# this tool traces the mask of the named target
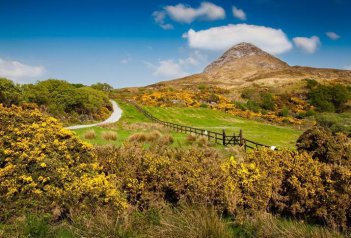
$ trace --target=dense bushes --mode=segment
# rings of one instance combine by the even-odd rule
[[[226,177],[219,165],[219,156],[214,149],[203,149],[193,148],[189,150],[163,146],[152,146],[148,149],[143,148],[143,144],[128,144],[121,148],[109,147],[103,147],[97,148],[97,153],[104,170],[106,174],[116,174],[117,180],[122,181],[122,189],[126,194],[129,202],[141,208],[149,207],[153,203],[165,201],[174,204],[181,202],[197,202],[208,205],[215,204],[220,207],[235,210],[237,191],[231,188],[225,189],[226,185]]]
[[[330,129],[333,133],[341,132],[345,134],[350,137],[351,137],[351,113],[321,113],[318,115],[316,115],[316,118],[317,124],[323,127]]]
[[[351,225],[351,172],[349,167],[337,165],[329,165],[313,159],[307,153],[287,152],[258,151],[248,156],[248,161],[255,162],[260,172],[264,174],[262,183],[266,184],[264,193],[270,193],[269,202],[267,208],[271,212],[303,219],[314,222],[345,230]],[[258,186],[255,190],[260,191]]]
[[[307,88],[309,89],[308,96],[311,103],[313,105],[321,112],[343,112],[346,108],[346,104],[351,98],[351,88],[340,84],[322,85],[313,80],[307,80]]]
[[[21,96],[19,88],[11,81],[3,78],[0,78],[0,103],[4,104],[5,106],[9,106],[13,104],[18,104]]]
[[[320,161],[325,163],[351,166],[351,144],[348,138],[344,135],[340,133],[334,133],[327,128],[319,127],[315,127],[310,129],[305,132],[298,138],[297,142],[297,146],[298,150],[302,151],[306,151],[311,154],[312,158]]]
[[[104,84],[98,84],[94,86],[100,89],[95,89],[77,84],[71,84],[65,81],[52,79],[39,82],[35,84],[15,85],[10,80],[0,79],[0,103],[2,103],[6,106],[10,106],[13,104],[18,105],[24,102],[33,103],[39,106],[39,108],[49,113],[53,116],[62,120],[65,122],[74,122],[96,120],[101,120],[106,118],[112,109],[107,94],[103,91],[108,87]]]
[[[90,145],[83,143],[71,132],[62,128],[54,118],[44,116],[37,110],[24,110],[19,107],[13,106],[7,109],[0,104],[0,201],[1,219],[8,215],[19,214],[26,209],[42,211],[58,210],[62,212],[74,206],[81,208],[111,203],[113,208],[120,209],[126,205],[118,189],[118,183],[112,182],[109,177],[103,174]]]
[[[240,214],[250,212],[265,211],[306,220],[345,230],[351,225],[351,172],[350,167],[337,164],[327,164],[313,158],[306,152],[298,152],[282,151],[276,152],[268,150],[254,151],[239,160],[232,157],[224,160],[214,149],[193,147],[189,149],[178,149],[170,147],[151,146],[148,150],[139,145],[130,145],[120,148],[108,147],[98,148],[97,153],[106,174],[115,174],[117,180],[122,182],[122,189],[126,194],[129,202],[143,209],[150,207],[157,203],[167,202],[175,205],[183,203],[200,203],[216,207],[231,214]]]
[[[104,92],[88,87],[77,87],[64,81],[58,80],[47,80],[38,83],[35,85],[24,85],[23,88],[24,100],[30,102],[40,105],[47,110],[50,114],[63,120],[64,121],[77,121],[100,120],[107,117],[111,108],[108,97]]]

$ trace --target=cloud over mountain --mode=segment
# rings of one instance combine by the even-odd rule
[[[292,44],[289,40],[284,32],[280,29],[276,29],[268,27],[262,26],[243,24],[230,24],[225,26],[215,27],[204,30],[196,31],[191,29],[182,36],[187,38],[189,46],[192,48],[221,51],[225,50],[236,44],[243,42],[251,43],[272,54],[280,54],[288,51],[292,49]]]

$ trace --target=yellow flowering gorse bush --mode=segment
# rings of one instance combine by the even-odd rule
[[[242,158],[224,158],[215,149],[194,147],[183,149],[154,145],[147,149],[141,144],[126,144],[123,148],[103,147],[97,148],[97,153],[106,174],[115,175],[116,181],[121,181],[123,191],[127,196],[128,202],[141,208],[146,208],[157,202],[169,202],[173,204],[186,203],[197,203],[215,206],[223,211],[235,214],[250,211],[265,211],[313,221],[328,225],[335,228],[346,229],[350,227],[351,217],[351,171],[349,167],[325,164],[314,159],[306,152],[274,151],[268,150],[252,151]]]
[[[0,105],[0,191],[1,209],[9,209],[13,206],[29,207],[33,206],[45,209],[56,207],[77,206],[85,206],[110,203],[120,210],[126,205],[115,184],[111,183],[109,177],[103,174],[90,145],[79,140],[74,133],[63,128],[54,118],[46,116],[37,110],[27,110],[14,106],[7,108]]]
[[[216,87],[212,87],[205,90],[187,90],[175,91],[162,89],[162,90],[147,91],[133,97],[134,100],[141,104],[149,106],[158,106],[162,107],[177,106],[193,107],[198,108],[202,106],[205,106],[214,110],[223,111],[230,114],[250,119],[257,118],[262,118],[269,121],[279,123],[287,122],[298,125],[303,123],[305,121],[289,116],[278,116],[276,111],[266,111],[266,113],[256,112],[249,110],[243,110],[237,107],[229,98],[225,96],[226,90]],[[310,106],[304,101],[292,96],[290,104],[291,108],[294,113],[303,113],[310,109]],[[275,97],[276,102],[280,100]]]

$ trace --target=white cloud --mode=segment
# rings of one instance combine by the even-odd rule
[[[187,75],[188,75],[188,73],[184,71],[184,70],[179,63],[178,63],[173,60],[162,60],[160,61],[159,61],[158,65],[151,65],[154,69],[153,75],[157,77],[169,79],[183,77]]]
[[[166,79],[172,79],[177,78],[184,77],[191,74],[187,70],[192,70],[197,67],[202,68],[203,64],[207,63],[207,56],[203,54],[198,51],[194,51],[186,58],[182,58],[175,60],[174,59],[160,60],[156,65],[151,63],[146,63],[148,67],[152,69],[153,71],[153,75],[159,78]]]
[[[127,64],[133,60],[129,57],[125,58],[120,61],[122,64]]]
[[[43,75],[45,71],[44,67],[40,66],[32,66],[21,63],[17,61],[9,61],[1,59],[0,60],[0,77],[5,77],[13,80],[17,82],[35,78]]]
[[[198,51],[194,51],[194,52],[190,54],[190,56],[184,59],[178,59],[178,62],[181,66],[186,68],[189,67],[195,66],[199,66],[205,62],[207,62],[207,56]]]
[[[309,38],[307,37],[297,37],[293,38],[293,40],[295,44],[298,48],[300,48],[306,52],[311,54],[315,52],[318,48],[318,47],[321,43],[319,37],[315,36],[313,36]]]
[[[232,8],[233,16],[239,19],[244,21],[244,20],[248,19],[246,17],[246,13],[241,9],[238,8],[234,6]]]
[[[349,66],[344,67],[345,70],[351,70],[351,65]]]
[[[340,37],[337,33],[333,32],[326,32],[326,35],[332,40],[338,40]]]
[[[173,25],[166,23],[165,22],[166,16],[166,12],[164,11],[155,11],[153,14],[154,20],[157,24],[161,26],[164,30],[169,30],[174,28]]]
[[[173,25],[165,22],[166,18],[168,17],[177,22],[184,23],[190,23],[196,20],[206,20],[211,21],[225,18],[225,10],[221,7],[209,2],[202,2],[198,8],[193,8],[187,5],[182,4],[172,5],[165,6],[162,11],[156,11],[153,13],[154,21],[161,26],[164,30],[173,29]]]
[[[202,2],[199,8],[193,8],[189,6],[182,4],[178,4],[174,6],[168,6],[164,7],[165,10],[170,17],[172,19],[175,21],[185,23],[190,23],[197,19],[209,20],[213,20],[224,19],[225,17],[225,12],[223,8],[212,3],[208,2]]]
[[[209,28],[208,30],[195,31],[191,29],[182,36],[188,39],[188,43],[191,48],[222,51],[227,49],[238,43],[244,42],[251,43],[272,54],[278,54],[286,52],[292,49],[292,45],[286,35],[282,30],[261,26],[242,24],[234,25],[230,24],[225,26]]]

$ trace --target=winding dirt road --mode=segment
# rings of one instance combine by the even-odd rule
[[[121,118],[122,114],[123,111],[119,108],[118,104],[113,100],[110,100],[110,103],[111,101],[113,107],[113,111],[110,117],[107,119],[105,121],[93,124],[85,125],[77,125],[66,127],[66,129],[74,130],[77,129],[87,128],[101,125],[105,124],[112,123],[116,122]]]

